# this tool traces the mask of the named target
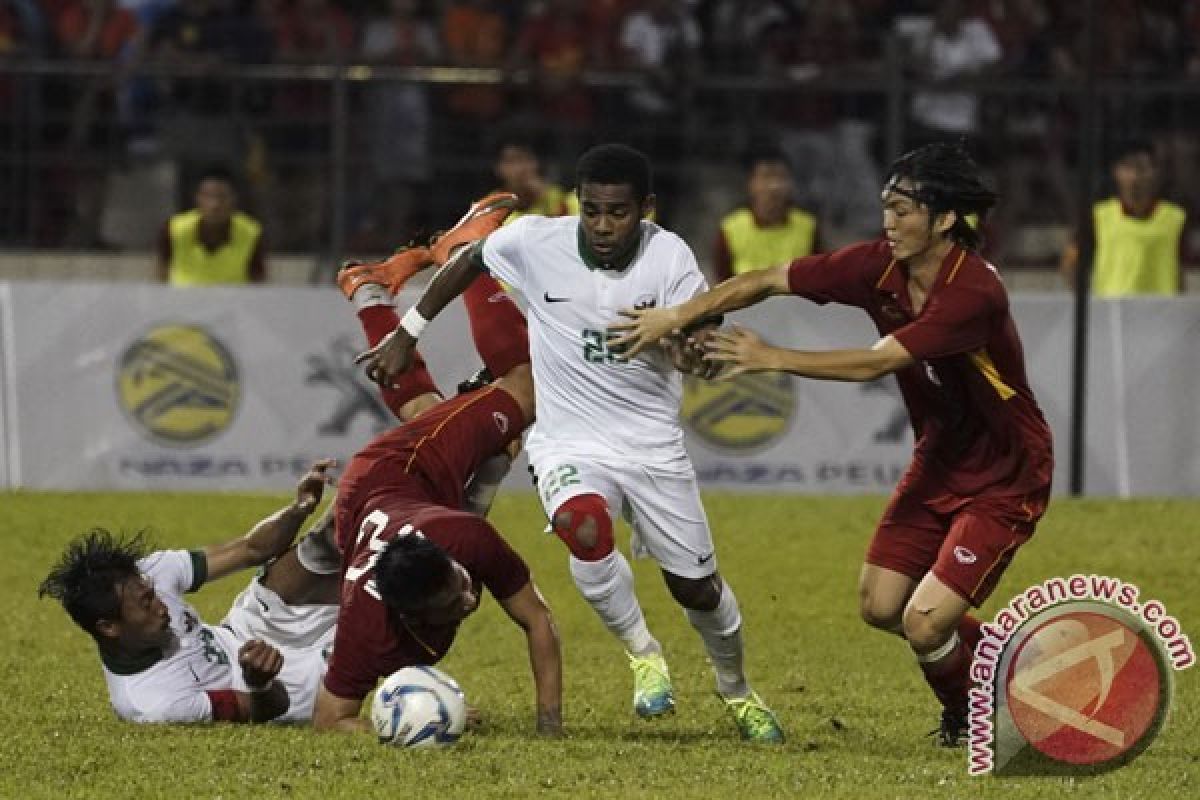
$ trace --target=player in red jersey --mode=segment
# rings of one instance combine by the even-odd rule
[[[475,342],[488,371],[501,377],[489,386],[443,401],[422,365],[384,388],[385,401],[405,424],[374,439],[352,459],[340,481],[334,511],[343,580],[334,651],[315,706],[314,726],[319,729],[356,730],[369,728],[359,716],[363,700],[381,678],[404,666],[436,663],[446,654],[463,619],[477,609],[485,587],[526,635],[536,691],[537,731],[551,735],[561,732],[561,653],[553,620],[522,559],[479,514],[468,511],[473,478],[488,461],[506,452],[534,417],[534,398],[524,318],[491,278],[473,284],[467,306]],[[339,283],[356,306],[371,345],[398,324],[390,296],[407,277],[459,243],[473,240],[501,222],[509,208],[483,200],[431,250],[409,250],[377,265],[353,265],[341,271]]]
[[[917,438],[912,463],[897,486],[869,547],[860,580],[861,613],[867,624],[906,637],[930,686],[944,706],[938,742],[951,747],[964,741],[971,654],[979,638],[979,622],[967,612],[988,597],[1019,546],[1029,539],[1049,500],[1053,464],[1051,434],[1027,382],[1022,349],[1004,288],[994,268],[976,253],[979,237],[966,216],[983,216],[995,201],[970,156],[958,145],[933,144],[910,152],[893,163],[882,195],[885,238],[795,260],[787,266],[740,275],[676,308],[625,311],[630,321],[613,326],[611,347],[627,346],[630,355],[701,318],[750,306],[772,295],[796,294],[822,304],[835,302],[862,308],[873,320],[882,338],[869,348],[808,352],[772,347],[741,327],[716,334],[705,344],[708,360],[725,365],[727,376],[759,370],[781,370],[811,378],[865,382],[895,373]]]

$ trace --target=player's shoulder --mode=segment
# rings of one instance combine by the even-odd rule
[[[656,258],[661,258],[667,256],[685,254],[692,257],[692,249],[683,238],[676,233],[665,228],[650,220],[641,220],[644,253],[652,254]]]
[[[1007,292],[997,267],[980,254],[974,251],[963,250],[960,263],[951,265],[950,270],[946,274],[946,286],[959,292],[980,295],[990,304],[999,307],[1007,307]]]
[[[197,572],[196,557],[191,550],[160,550],[151,552],[138,561],[138,568],[146,577],[152,580],[160,591],[178,586],[185,590],[194,583]]]

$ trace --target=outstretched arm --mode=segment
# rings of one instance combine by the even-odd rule
[[[260,565],[281,554],[290,546],[304,521],[319,504],[328,478],[327,470],[336,464],[332,459],[315,462],[297,484],[295,501],[260,521],[245,535],[229,541],[204,548],[207,564],[207,580],[214,580],[252,566]]]
[[[370,724],[359,716],[363,702],[363,698],[345,698],[333,694],[321,683],[314,706],[313,728],[320,731],[354,732],[371,730]]]
[[[535,684],[537,709],[537,733],[553,736],[562,733],[562,674],[560,641],[550,611],[534,584],[530,581],[513,595],[499,602],[507,613],[524,631],[527,637],[530,660]]]
[[[791,293],[787,266],[740,274],[677,306],[659,309],[626,309],[619,312],[631,321],[611,325],[609,331],[614,337],[609,343],[610,348],[624,349],[624,354],[628,359],[670,335],[681,335],[698,323],[720,315],[756,304],[771,296]]]
[[[915,361],[910,353],[891,335],[881,338],[869,350],[864,348],[816,352],[792,350],[770,346],[754,333],[741,327],[736,327],[731,330],[716,332],[708,341],[706,358],[713,362],[726,365],[727,369],[720,374],[724,378],[733,377],[743,373],[770,370],[784,371],[810,378],[859,382],[871,381],[909,366]]]
[[[415,305],[404,314],[398,327],[386,336],[374,347],[358,355],[354,363],[365,363],[368,377],[385,387],[390,387],[395,377],[411,368],[416,343],[425,326],[443,310],[453,299],[461,294],[486,269],[482,257],[482,239],[473,244],[460,248],[436,273]]]

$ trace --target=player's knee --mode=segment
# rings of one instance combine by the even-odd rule
[[[891,632],[898,632],[902,630],[903,625],[901,609],[889,606],[879,602],[865,593],[860,600],[860,614],[864,622],[871,627]]]
[[[584,494],[569,499],[555,511],[552,521],[552,527],[556,535],[564,542],[575,557],[585,561],[595,561],[605,558],[614,551],[613,525],[607,504],[602,496],[594,494]]]
[[[933,651],[945,643],[953,633],[955,628],[939,624],[936,620],[930,609],[920,609],[910,605],[903,613],[903,628],[905,637],[913,648],[919,653]]]

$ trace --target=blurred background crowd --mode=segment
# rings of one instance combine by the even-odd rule
[[[724,216],[744,202],[762,152],[779,153],[790,173],[790,202],[813,215],[823,248],[878,231],[881,170],[905,148],[935,139],[964,136],[1004,198],[988,225],[989,255],[1010,268],[1056,264],[1080,218],[1080,186],[1110,192],[1108,164],[1134,140],[1147,143],[1154,159],[1156,190],[1190,213],[1200,201],[1200,0],[1105,0],[1093,3],[1040,0],[406,0],[3,0],[0,4],[0,181],[0,248],[144,251],[162,245],[164,219],[192,205],[196,185],[218,165],[230,175],[241,208],[261,221],[270,253],[371,254],[450,223],[474,195],[515,180],[569,197],[574,159],[594,141],[621,140],[644,149],[655,162],[661,221],[687,236],[710,272],[730,269],[718,229]],[[1181,240],[1185,261],[1194,261],[1200,243],[1189,227]]]

